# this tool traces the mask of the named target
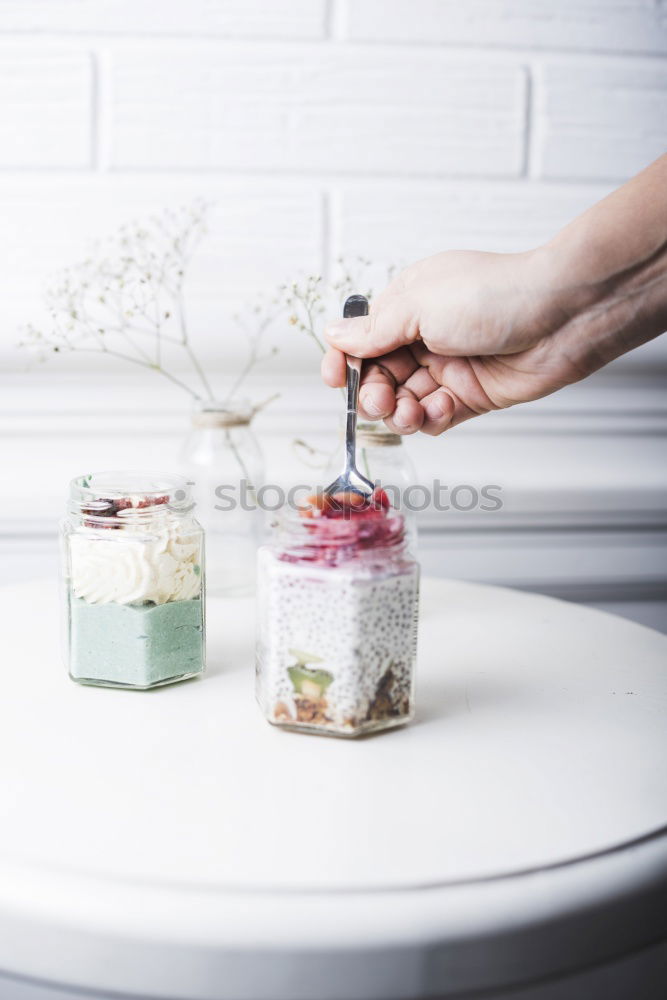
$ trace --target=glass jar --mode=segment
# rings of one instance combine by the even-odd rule
[[[192,416],[192,427],[181,451],[179,469],[192,487],[198,519],[205,528],[208,560],[207,593],[222,596],[241,596],[254,593],[257,552],[262,530],[262,517],[256,503],[257,491],[264,482],[264,465],[261,450],[251,427],[253,408],[247,401],[220,402],[207,400],[198,402]]]
[[[81,476],[71,482],[67,516],[61,526],[63,563],[65,631],[65,658],[71,679],[84,684],[143,689],[187,679],[203,672],[205,661],[203,530],[192,515],[193,503],[185,480],[175,476],[120,472]]]
[[[269,722],[294,730],[341,736],[355,736],[404,724],[413,717],[413,683],[416,649],[419,569],[407,546],[402,516],[389,508],[384,501],[332,514],[317,503],[298,512],[285,512],[274,526],[271,541],[260,549],[258,559],[258,627],[256,669],[257,700]]]
[[[417,534],[416,512],[406,503],[407,490],[417,482],[417,472],[404,441],[403,437],[388,430],[383,424],[364,421],[357,425],[357,464],[360,472],[373,482],[380,485],[388,495],[393,507],[403,515],[409,543],[412,548],[416,548]],[[336,478],[343,463],[343,445],[329,461],[324,479],[328,482]]]

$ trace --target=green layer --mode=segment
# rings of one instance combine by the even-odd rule
[[[70,673],[74,678],[129,686],[148,687],[177,677],[202,672],[204,661],[203,604],[199,599],[178,601],[157,605],[88,604],[84,599],[71,598],[70,655]]]

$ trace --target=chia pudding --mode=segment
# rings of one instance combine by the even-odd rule
[[[192,516],[185,485],[174,477],[152,477],[116,473],[78,478],[72,482],[69,515],[63,524],[65,604],[65,656],[71,679],[88,684],[145,689],[191,677],[204,671],[203,531]]]
[[[390,508],[386,496],[379,489],[368,502],[352,494],[338,495],[333,502],[320,496],[311,498],[307,506],[278,532],[275,541],[260,549],[258,572],[259,620],[257,650],[257,696],[267,719],[278,726],[347,737],[406,723],[413,715],[413,682],[416,647],[419,569],[406,548],[403,518]]]

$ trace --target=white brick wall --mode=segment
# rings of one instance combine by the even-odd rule
[[[547,178],[608,179],[621,180],[639,171],[649,161],[658,157],[667,147],[667,61],[600,59],[585,60],[548,60],[537,68],[535,76],[536,174]]]
[[[366,175],[518,175],[522,167],[525,88],[523,67],[458,57],[446,52],[401,50],[383,51],[373,47],[305,46],[237,43],[212,46],[171,45],[147,52],[145,46],[117,50],[113,62],[111,165],[115,168],[254,169],[285,172],[328,171]]]
[[[209,362],[224,368],[239,358],[239,344],[219,338],[229,312],[254,292],[303,270],[326,271],[340,252],[402,262],[451,246],[517,251],[547,239],[567,220],[658,155],[664,146],[667,120],[666,7],[664,0],[193,0],[0,0],[0,203],[5,239],[0,242],[0,267],[6,289],[0,323],[0,366],[16,367],[16,326],[35,315],[41,287],[50,272],[84,253],[90,241],[129,217],[201,196],[218,202],[211,233],[192,276],[190,309]],[[282,363],[311,371],[314,361],[291,336]],[[667,361],[667,348],[652,346],[649,358]]]
[[[344,0],[340,24],[345,36],[352,39],[476,46],[628,52],[663,53],[667,52],[667,27],[664,0],[502,0],[413,0],[409,3],[394,3],[383,0]]]
[[[216,203],[210,231],[187,279],[192,336],[217,380],[238,368],[246,349],[228,315],[258,292],[300,272],[327,272],[340,252],[400,264],[451,246],[513,252],[536,245],[663,151],[667,129],[667,0],[0,0],[0,433],[5,480],[0,528],[0,559],[9,560],[9,575],[42,571],[65,479],[84,464],[172,463],[188,404],[161,379],[86,368],[65,359],[29,377],[12,375],[26,363],[15,347],[19,324],[41,317],[40,290],[53,271],[84,256],[93,240],[128,220],[201,197]],[[667,343],[656,342],[616,364],[616,369],[536,404],[468,423],[438,443],[413,438],[409,444],[424,482],[434,475],[453,481],[504,483],[512,532],[502,523],[461,533],[433,523],[424,538],[427,571],[505,582],[591,600],[654,601],[665,621],[664,386],[667,369]],[[338,397],[319,384],[317,350],[290,327],[281,332],[275,375],[264,375],[250,392],[260,399],[276,387],[284,396],[258,421],[273,474],[294,468],[293,436],[305,433],[324,448],[330,447]],[[26,497],[23,485],[37,470],[44,488]]]
[[[369,184],[354,183],[338,185],[336,253],[352,256],[362,233],[365,252],[375,259],[385,258],[405,262],[437,252],[444,247],[488,250],[498,252],[516,252],[543,242],[594,201],[605,196],[614,185],[548,184],[525,182],[425,182],[415,190],[407,190],[405,185],[396,181]]]
[[[73,50],[42,52],[26,47],[2,52],[0,56],[0,168],[91,168],[93,160],[93,131],[92,108],[93,63],[90,52]]]
[[[0,31],[74,34],[88,32],[119,35],[157,35],[238,37],[287,39],[322,38],[326,32],[327,0],[64,0],[0,0]]]

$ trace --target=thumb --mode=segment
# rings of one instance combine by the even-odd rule
[[[343,352],[361,358],[371,358],[386,354],[400,347],[414,342],[420,339],[418,318],[403,296],[383,297],[372,303],[369,315],[338,320],[327,325],[324,333],[328,343]]]

